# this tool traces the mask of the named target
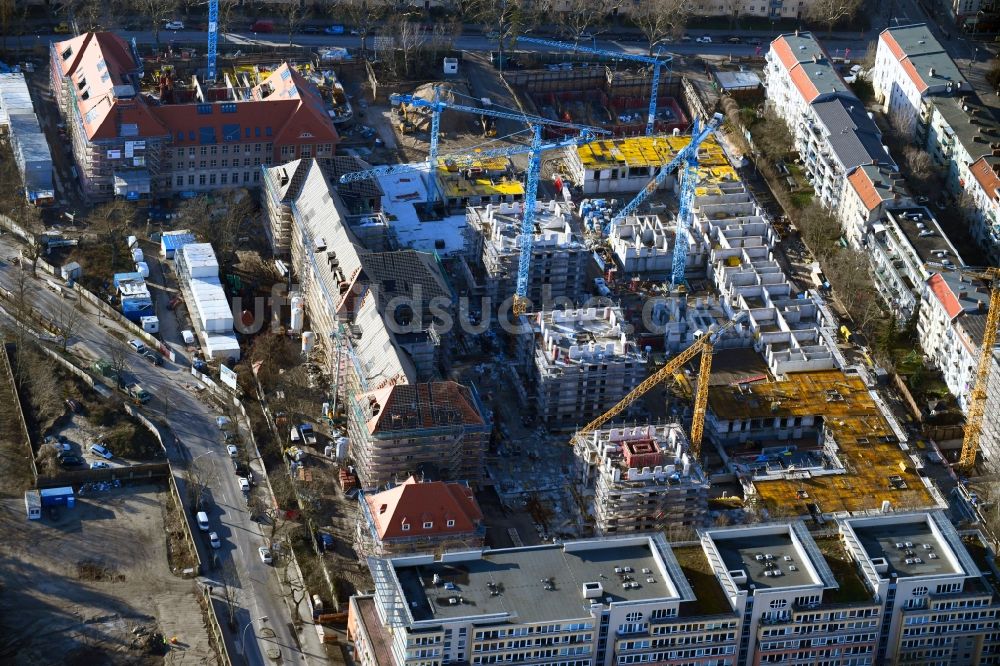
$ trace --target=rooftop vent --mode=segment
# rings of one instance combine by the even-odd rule
[[[935,77],[936,73],[935,69],[933,67],[929,68],[928,73],[929,77],[931,78]]]
[[[729,575],[735,583],[739,585],[747,583],[748,577],[746,571],[742,569],[737,570],[732,570],[728,571]]]
[[[884,558],[878,557],[871,560],[875,570],[878,573],[886,573],[888,570],[888,561]]]
[[[601,582],[584,582],[582,588],[582,594],[584,599],[592,599],[602,597],[604,590]]]

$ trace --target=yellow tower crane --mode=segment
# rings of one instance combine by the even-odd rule
[[[989,268],[979,272],[962,271],[966,275],[985,280],[990,286],[990,301],[984,335],[978,358],[976,378],[969,405],[961,454],[958,466],[967,470],[974,467],[979,447],[987,396],[987,391],[994,347],[997,337],[997,329],[1000,322],[1000,268]]]
[[[576,436],[584,436],[599,428],[620,414],[655,386],[668,379],[698,354],[702,354],[700,361],[690,440],[691,455],[697,460],[700,456],[700,450],[703,433],[705,412],[707,408],[708,390],[714,344],[724,333],[742,320],[747,315],[741,312],[714,332],[704,335],[642,382],[613,407],[576,432]]]

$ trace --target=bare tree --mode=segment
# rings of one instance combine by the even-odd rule
[[[155,43],[158,47],[160,43],[159,37],[162,27],[175,13],[179,4],[178,0],[129,0],[132,9],[136,11],[138,15],[148,20],[149,24],[149,28],[153,34]]]
[[[187,499],[191,505],[199,509],[203,506],[206,491],[218,480],[217,472],[214,466],[210,465],[204,458],[196,458],[184,472]]]
[[[128,353],[123,345],[117,344],[112,344],[109,353],[109,362],[113,376],[119,389],[124,388],[125,384],[126,374],[129,368],[128,361]]]
[[[386,14],[389,8],[389,4],[378,0],[332,0],[329,4],[329,13],[338,20],[345,20],[350,27],[358,33],[361,49],[361,59],[366,58],[368,37],[374,33],[376,27]]]
[[[302,0],[292,0],[281,5],[281,15],[287,21],[288,41],[289,48],[293,43],[293,37],[295,33],[309,14],[309,8],[307,8]]]
[[[83,317],[81,312],[76,303],[70,303],[63,299],[51,314],[49,319],[51,328],[53,332],[61,341],[62,348],[64,352],[67,350],[69,341],[78,331]]]
[[[237,630],[237,625],[236,616],[239,609],[239,601],[238,594],[239,582],[237,573],[232,559],[226,559],[223,563],[219,575],[219,581],[221,585],[220,592],[226,607],[226,616],[227,622],[231,630]]]
[[[648,43],[648,54],[652,55],[656,44],[667,37],[678,38],[682,35],[685,27],[693,12],[692,5],[688,0],[647,0],[630,9],[630,15],[633,21],[645,37]]]
[[[408,20],[407,16],[404,15],[394,22],[395,33],[397,46],[403,51],[404,65],[404,76],[409,77],[411,69],[410,61],[414,52],[418,50],[426,43],[428,36],[424,31],[419,23]]]
[[[516,44],[517,38],[538,25],[541,14],[545,9],[544,3],[536,2],[532,0],[470,0],[466,5],[466,14],[470,21],[480,23],[485,31],[495,35],[501,50],[512,47]]]
[[[788,126],[773,108],[767,108],[764,113],[752,127],[752,137],[755,147],[770,160],[778,160],[789,154],[794,147],[794,141]]]
[[[622,0],[558,0],[554,6],[559,31],[575,43],[579,43],[585,33],[592,32],[594,28],[602,23],[617,9],[622,5]]]
[[[942,185],[937,167],[929,153],[909,144],[903,151],[902,166],[911,184],[917,190],[924,192],[940,191]]]
[[[36,465],[42,475],[53,476],[59,471],[59,463],[56,449],[50,445],[46,445],[41,447],[36,457]]]
[[[862,0],[812,0],[805,11],[805,18],[810,21],[814,21],[826,25],[828,34],[832,33],[833,28],[840,20],[853,18],[862,5]]]
[[[0,31],[2,31],[2,47],[6,51],[7,37],[10,31],[10,22],[15,10],[15,0],[0,0]]]
[[[118,253],[124,243],[124,238],[127,231],[134,219],[135,207],[131,204],[122,200],[114,200],[96,207],[89,217],[93,230],[97,234],[101,241],[110,247],[112,260],[112,270],[117,269]]]
[[[814,201],[801,210],[795,221],[805,242],[816,256],[821,259],[830,252],[834,242],[841,235],[841,227],[839,222],[820,202]]]

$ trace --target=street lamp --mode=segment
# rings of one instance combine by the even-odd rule
[[[263,622],[268,620],[268,616],[262,616],[248,622],[244,627],[241,634],[241,642],[243,658],[245,664],[249,664],[249,661],[246,648],[245,639],[246,630],[255,622]]]

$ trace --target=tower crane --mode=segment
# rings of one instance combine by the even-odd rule
[[[680,204],[676,224],[675,244],[672,262],[672,285],[677,286],[683,284],[689,244],[688,228],[697,177],[698,151],[701,143],[718,128],[723,119],[722,114],[716,113],[710,121],[701,128],[696,118],[693,125],[691,140],[670,162],[660,168],[656,176],[624,207],[613,217],[612,224],[617,224],[636,211],[642,203],[660,187],[671,172],[683,166],[680,177]]]
[[[648,377],[609,410],[576,432],[576,436],[584,436],[594,431],[623,412],[632,404],[654,387],[670,377],[698,354],[701,353],[690,438],[690,447],[693,457],[699,458],[703,435],[704,419],[707,407],[708,391],[714,345],[726,332],[745,319],[748,314],[743,310],[715,331],[704,335],[672,359],[660,369]]]
[[[428,100],[410,95],[392,95],[390,99],[393,104],[405,104],[420,108],[429,108],[432,112],[431,147],[428,158],[432,173],[438,162],[438,133],[440,112],[446,109],[527,123],[531,127],[533,133],[525,185],[525,196],[519,243],[520,249],[517,283],[512,310],[514,316],[519,317],[527,310],[527,295],[537,198],[537,191],[541,169],[542,131],[543,126],[561,127],[591,134],[609,134],[607,130],[534,116],[492,109],[482,109],[440,100],[439,89],[435,87],[433,99]],[[431,177],[429,182],[436,191],[435,179]],[[432,196],[429,188],[429,200],[433,201],[437,195]]]
[[[208,42],[207,55],[206,78],[209,81],[215,81],[217,77],[217,49],[218,27],[219,0],[209,0],[208,4],[209,8],[208,19]]]
[[[961,270],[964,274],[984,280],[988,283],[990,290],[990,301],[982,344],[980,348],[975,381],[970,400],[961,453],[958,466],[967,470],[974,467],[979,447],[986,404],[989,379],[993,358],[993,352],[997,337],[997,330],[1000,323],[1000,268],[991,267],[977,272]]]
[[[646,129],[646,135],[651,136],[655,130],[655,120],[658,97],[658,89],[662,68],[672,62],[673,55],[659,56],[648,56],[607,50],[540,38],[522,36],[518,38],[518,42],[559,49],[587,53],[604,57],[626,60],[651,65],[652,71],[652,80],[650,88],[650,98]]]
[[[469,166],[479,161],[530,153],[534,149],[529,145],[517,145],[503,148],[477,150],[465,153],[448,154],[438,157],[439,162],[451,163],[460,168]],[[428,162],[417,162],[388,165],[382,165],[366,170],[346,173],[340,176],[339,183],[345,184],[402,173],[419,172],[432,170],[432,165]],[[539,149],[543,152],[564,147],[580,145],[594,140],[594,135],[584,130],[579,136],[563,139],[556,142],[543,144]]]
[[[611,134],[607,130],[518,113],[502,111],[490,108],[479,108],[440,100],[440,89],[435,86],[432,100],[428,100],[408,94],[392,94],[389,101],[394,105],[404,104],[416,108],[428,108],[431,112],[431,128],[427,163],[432,173],[438,162],[439,133],[441,112],[447,109],[455,111],[526,123],[531,126],[542,125],[584,131],[594,134]],[[431,177],[428,188],[428,203],[434,203],[437,198],[436,183]]]

